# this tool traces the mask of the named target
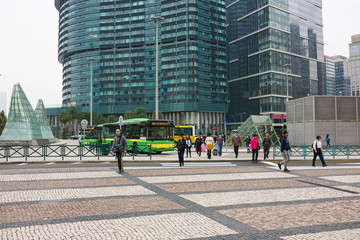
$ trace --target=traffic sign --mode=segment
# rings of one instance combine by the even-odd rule
[[[81,126],[84,131],[88,125],[88,121],[85,119],[84,118],[81,122]]]
[[[226,119],[224,119],[224,126],[226,126]]]

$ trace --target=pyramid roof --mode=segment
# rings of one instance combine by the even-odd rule
[[[37,139],[42,139],[42,136],[38,120],[32,107],[19,83],[14,85],[11,98],[9,113],[7,123],[3,132],[0,137],[0,141],[29,141]]]
[[[50,127],[49,121],[48,121],[44,105],[44,104],[41,98],[39,100],[36,107],[35,112],[39,125],[41,131],[42,137],[42,139],[54,139],[54,137]]]

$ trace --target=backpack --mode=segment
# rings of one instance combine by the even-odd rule
[[[311,149],[314,150],[315,150],[314,147],[314,141],[311,146]]]

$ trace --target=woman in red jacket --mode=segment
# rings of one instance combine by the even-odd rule
[[[253,139],[251,140],[250,147],[252,151],[252,161],[253,163],[257,163],[258,155],[259,146],[259,142],[257,136],[258,135],[254,135]]]

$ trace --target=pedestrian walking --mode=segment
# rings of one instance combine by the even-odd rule
[[[206,137],[207,137],[204,133],[203,137],[203,141],[205,144]]]
[[[205,140],[205,144],[207,149],[207,153],[208,159],[211,159],[211,152],[213,148],[214,144],[214,140],[212,136],[211,137],[211,133],[208,133],[208,135]]]
[[[218,146],[218,153],[221,158],[222,155],[222,150],[224,143],[224,139],[221,134],[220,134],[216,141],[216,142]]]
[[[185,140],[186,142],[186,157],[190,156],[191,158],[191,150],[192,144],[191,139],[189,135],[187,135]]]
[[[330,141],[331,141],[329,134],[327,134],[325,139],[324,142],[326,142],[326,147],[324,148],[329,149],[327,148],[331,147]]]
[[[244,142],[246,143],[247,153],[250,153],[250,146],[251,140],[250,136],[247,136]]]
[[[271,145],[271,140],[269,136],[269,134],[267,131],[263,140],[264,157],[264,159],[265,161],[267,157],[268,158],[269,153]]]
[[[313,158],[312,166],[315,167],[316,156],[317,157],[318,155],[322,163],[322,166],[325,167],[327,166],[324,160],[324,158],[322,150],[321,136],[317,136],[315,140],[312,145],[314,157]]]
[[[232,146],[234,146],[235,159],[236,158],[238,158],[238,155],[239,147],[241,147],[241,137],[239,136],[237,131],[236,131],[234,136],[232,138]]]
[[[258,157],[258,152],[260,148],[260,144],[258,140],[257,135],[254,135],[252,141],[251,139],[250,147],[252,151],[252,161],[253,163],[257,163]]]
[[[283,136],[282,135],[280,142],[281,140],[281,154],[284,158],[284,160],[280,163],[278,163],[278,167],[279,167],[281,171],[281,166],[284,165],[284,172],[290,172],[287,168],[287,164],[290,159],[290,155],[289,151],[293,152],[292,151],[289,141],[288,136],[288,131],[286,131]]]
[[[121,129],[117,129],[116,131],[116,135],[113,142],[112,146],[110,150],[110,154],[114,154],[115,153],[118,164],[119,173],[123,172],[123,156],[127,151],[127,143],[126,138],[122,133]]]
[[[194,145],[196,149],[196,153],[197,153],[200,158],[201,156],[201,151],[202,153],[201,147],[203,143],[203,142],[202,138],[200,134],[198,134],[197,139],[196,137]]]
[[[176,147],[178,151],[178,155],[179,163],[180,167],[184,166],[184,154],[186,147],[186,142],[181,134],[179,137],[179,140],[176,144],[175,149]]]

